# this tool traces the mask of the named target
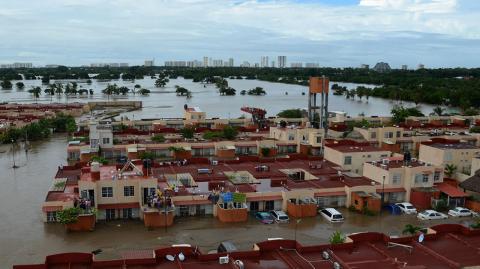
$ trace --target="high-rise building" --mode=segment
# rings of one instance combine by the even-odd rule
[[[260,67],[268,67],[269,65],[269,57],[267,56],[262,56],[261,58]]]
[[[285,56],[278,56],[278,67],[281,68],[285,68],[286,66],[287,61],[287,57]]]
[[[144,66],[146,67],[150,67],[154,66],[154,61],[153,59],[151,60],[145,60],[144,62]]]
[[[271,61],[271,67],[274,68],[276,67],[276,62],[275,61]]]
[[[367,64],[361,64],[360,68],[363,69],[369,69],[369,65]]]
[[[417,69],[425,69],[425,65],[420,63],[419,65],[418,63]]]
[[[295,62],[297,63],[291,63],[291,67],[294,68],[302,68],[303,67],[303,63],[299,62]]]
[[[203,58],[203,67],[208,67],[209,65],[209,57],[205,56]]]
[[[33,66],[33,64],[31,63],[23,63],[15,62],[17,63],[9,64],[4,64],[0,65],[0,68],[32,68]]]
[[[234,59],[233,58],[229,58],[228,61],[228,67],[233,67],[234,65]]]
[[[404,65],[401,66],[401,70],[408,70],[408,66],[404,64]]]
[[[215,59],[214,61],[213,59],[213,67],[223,67],[223,60],[219,59]]]

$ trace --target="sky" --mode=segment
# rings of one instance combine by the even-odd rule
[[[0,0],[0,63],[31,62],[35,65],[60,64],[73,66],[101,62],[126,62],[132,64],[143,64],[144,59],[155,59],[156,65],[162,65],[165,60],[201,60],[204,55],[216,59],[234,58],[236,66],[244,61],[260,62],[260,56],[269,56],[272,61],[279,55],[287,55],[287,62],[314,62],[321,66],[342,67],[352,67],[384,61],[397,68],[404,64],[412,68],[421,63],[428,67],[478,67],[480,62],[480,0],[210,0],[17,0]]]

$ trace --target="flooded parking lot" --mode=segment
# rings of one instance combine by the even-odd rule
[[[423,227],[444,223],[462,223],[467,224],[473,220],[469,218],[451,218],[439,221],[420,221],[414,216],[392,216],[386,213],[382,216],[365,216],[342,209],[346,219],[345,223],[335,224],[329,223],[320,216],[302,219],[295,230],[296,223],[264,225],[251,216],[247,223],[229,224],[222,223],[211,216],[175,218],[175,224],[166,231],[163,229],[147,230],[139,220],[106,222],[98,224],[94,232],[82,233],[67,233],[61,224],[43,224],[41,217],[41,205],[59,164],[65,163],[66,151],[66,139],[56,136],[45,142],[34,144],[28,154],[21,150],[17,150],[16,162],[21,168],[11,169],[12,162],[11,147],[6,145],[0,147],[1,186],[0,191],[0,243],[0,263],[7,268],[16,263],[34,263],[43,261],[45,256],[53,253],[74,251],[87,252],[97,249],[103,249],[98,259],[109,259],[119,257],[122,251],[136,249],[152,249],[162,246],[181,243],[196,245],[204,252],[215,249],[221,241],[230,240],[240,249],[250,249],[253,243],[275,237],[294,239],[296,237],[304,245],[326,243],[333,232],[339,230],[346,234],[365,231],[377,231],[399,236],[405,224],[413,224]]]

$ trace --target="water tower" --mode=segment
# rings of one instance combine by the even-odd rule
[[[323,128],[325,136],[326,137],[328,126],[328,103],[329,83],[329,79],[324,76],[320,77],[310,77],[309,82],[308,111],[308,115],[310,123],[317,128]],[[320,105],[317,105],[317,94],[319,95]],[[315,117],[316,112],[319,114],[319,118],[317,120]]]

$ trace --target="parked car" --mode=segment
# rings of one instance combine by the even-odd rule
[[[340,212],[333,208],[323,208],[325,209],[321,209],[319,212],[324,218],[331,222],[342,222],[344,221],[344,217],[343,216]]]
[[[455,217],[464,217],[473,216],[474,213],[470,210],[466,208],[461,207],[457,207],[448,211],[448,215]]]
[[[425,211],[418,213],[417,218],[421,219],[422,220],[433,220],[442,219],[446,219],[449,217],[445,214],[441,213],[434,210],[425,210]]]
[[[274,220],[271,214],[267,212],[257,212],[255,215],[256,218],[260,220],[263,224],[271,224],[275,221]]]
[[[397,205],[403,213],[408,214],[416,214],[417,212],[416,208],[410,203],[406,202],[402,202],[404,203],[398,203],[394,204]]]
[[[274,211],[270,211],[270,213],[275,221],[275,222],[280,223],[287,223],[289,222],[289,218],[287,214],[283,211],[282,211],[272,210]]]

